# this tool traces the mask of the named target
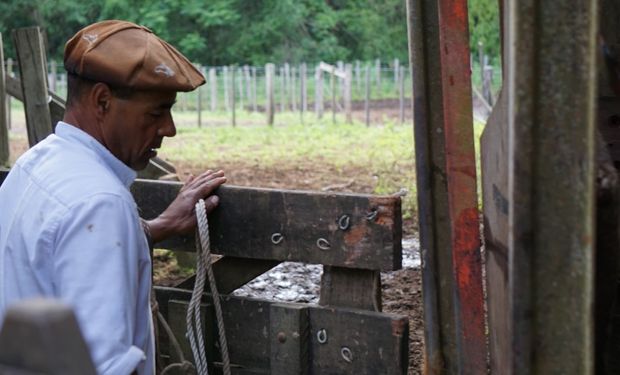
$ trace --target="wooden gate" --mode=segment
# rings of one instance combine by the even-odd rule
[[[219,207],[209,218],[212,251],[223,256],[214,263],[214,271],[222,299],[230,356],[234,374],[406,374],[408,365],[408,318],[381,312],[380,272],[401,269],[401,196],[379,196],[317,193],[223,186],[218,189]],[[23,100],[26,108],[29,143],[33,145],[49,134],[64,112],[63,101],[48,90],[46,66],[40,31],[36,28],[15,30],[15,35],[22,80],[6,77],[6,90],[10,95]],[[226,295],[283,261],[296,261],[324,265],[319,305],[281,303]],[[191,278],[175,288],[156,287],[156,296],[160,310],[171,326],[176,337],[182,344],[186,358],[191,358],[191,352],[185,342],[185,316],[193,282]],[[182,185],[178,183],[139,179],[132,185],[132,191],[144,218],[148,219],[157,215],[171,202]],[[221,365],[210,294],[203,295],[203,317],[207,356],[211,366],[217,369]],[[194,251],[194,237],[177,237],[158,245],[175,251]],[[168,338],[163,332],[160,336],[162,350],[167,360],[173,362],[178,359],[169,346]],[[166,165],[151,165],[149,174],[167,173]],[[0,185],[6,176],[8,170],[0,170]]]

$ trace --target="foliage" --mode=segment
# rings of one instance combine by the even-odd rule
[[[491,58],[490,63],[499,63],[500,49],[499,0],[468,0],[469,12],[470,46],[472,53],[476,54],[478,50],[478,44],[480,41],[483,45],[483,52]]]
[[[0,2],[0,29],[3,33],[8,57],[15,58],[9,35],[11,29],[35,25],[43,27],[47,33],[50,58],[61,59],[65,41],[83,26],[102,19],[124,19],[145,25],[177,47],[191,59],[208,65],[247,64],[259,65],[269,62],[287,61],[291,63],[345,60],[372,60],[376,58],[407,60],[407,40],[404,0],[258,0],[254,1],[232,0],[136,0],[132,1],[120,0],[22,0]]]

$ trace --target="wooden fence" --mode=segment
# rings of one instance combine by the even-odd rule
[[[406,118],[411,118],[411,89],[409,69],[396,59],[388,63],[381,63],[380,59],[371,63],[358,61],[351,63],[338,62],[334,65],[324,63],[295,65],[286,63],[273,67],[273,74],[267,74],[269,64],[262,66],[203,66],[195,64],[208,80],[205,85],[190,93],[179,93],[175,110],[182,112],[194,112],[196,116],[192,122],[199,126],[208,125],[213,116],[228,118],[230,124],[236,125],[241,115],[257,112],[265,113],[267,124],[274,124],[274,114],[287,112],[299,114],[299,121],[309,120],[311,115],[316,119],[322,119],[326,109],[332,113],[332,121],[336,121],[336,114],[343,114],[345,122],[352,123],[352,111],[357,109],[367,111],[380,110],[387,100],[391,108],[398,109],[398,117],[393,120],[403,124]],[[65,96],[67,79],[62,64],[52,60],[47,63],[49,89],[61,97]],[[19,76],[19,68],[13,59],[7,59],[4,68],[8,75],[12,77]],[[364,116],[366,125],[370,125],[371,116]],[[273,110],[270,116],[270,97]]]
[[[408,365],[408,317],[382,313],[380,272],[399,269],[402,261],[402,237],[401,197],[322,193],[223,186],[218,189],[219,207],[209,218],[212,251],[223,256],[213,264],[218,289],[224,295],[222,300],[230,357],[234,374],[314,374],[319,373],[406,374]],[[64,111],[64,103],[48,89],[48,81],[40,31],[36,28],[18,29],[14,34],[22,79],[7,77],[5,90],[1,91],[25,102],[29,143],[34,144],[53,131],[52,126]],[[285,303],[229,296],[231,292],[283,261],[295,261],[324,265],[319,305]],[[185,336],[185,316],[194,280],[190,278],[172,288],[155,287],[160,312],[169,323],[187,358],[192,358]],[[136,180],[131,189],[142,215],[147,219],[158,215],[176,197],[182,183],[156,180]],[[215,329],[214,310],[210,294],[205,293],[202,299],[205,345],[211,374],[222,365]],[[174,251],[194,251],[194,237],[176,237],[159,245]],[[160,330],[160,341],[165,365],[180,360],[164,330]],[[41,367],[33,368],[27,363],[6,362],[0,355],[0,371],[5,364],[11,369],[38,371]],[[29,344],[37,337],[12,333],[13,340]],[[7,176],[8,170],[0,168],[0,185]],[[14,328],[13,324],[4,324],[3,330]],[[168,166],[158,165],[156,170],[167,170]],[[28,330],[34,330],[32,321],[26,324]],[[83,354],[74,361],[85,363]],[[0,135],[0,143],[7,141]]]

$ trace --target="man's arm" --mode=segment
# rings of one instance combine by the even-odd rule
[[[206,208],[208,213],[212,211],[217,205],[220,199],[212,193],[221,185],[226,182],[226,178],[221,170],[214,172],[209,170],[196,177],[192,176],[181,189],[177,197],[163,213],[153,220],[145,221],[146,225],[145,230],[146,234],[150,237],[152,243],[156,243],[175,235],[188,234],[192,232],[196,226],[195,205],[201,198],[205,200]]]

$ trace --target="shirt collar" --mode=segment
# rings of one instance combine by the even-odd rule
[[[95,152],[96,154],[103,162],[119,179],[128,189],[137,176],[137,173],[117,158],[106,148],[98,141],[90,135],[82,130],[70,124],[60,121],[59,121],[55,129],[55,135],[63,139],[74,141]]]

